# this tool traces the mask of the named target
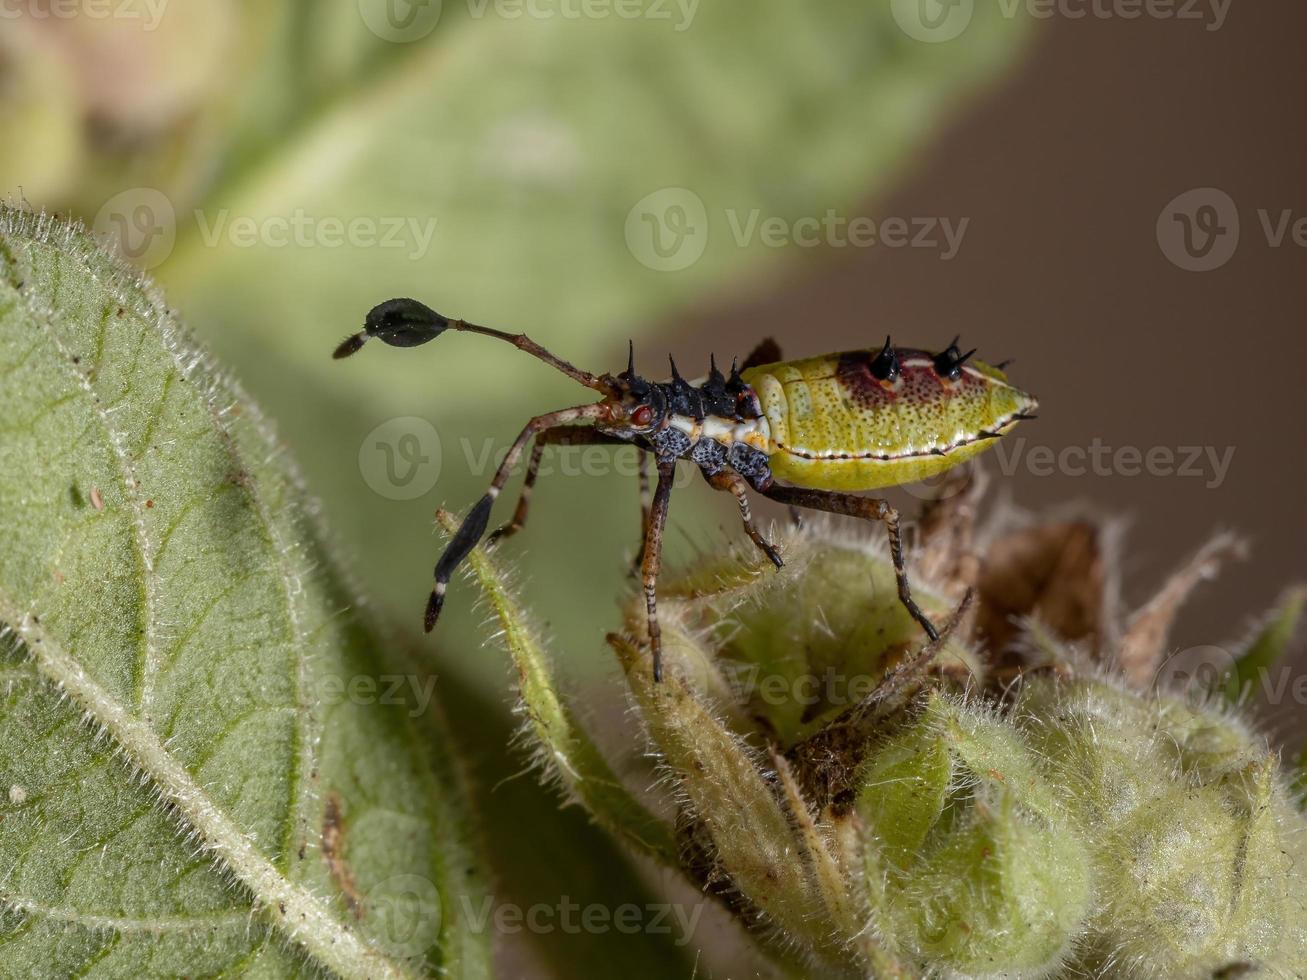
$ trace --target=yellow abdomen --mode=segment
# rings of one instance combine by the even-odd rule
[[[1037,406],[1034,398],[1008,384],[1001,371],[973,361],[962,367],[956,380],[937,374],[930,353],[898,348],[899,375],[891,381],[880,381],[869,371],[876,351],[855,351],[749,368],[742,375],[758,396],[770,430],[770,467],[775,478],[800,487],[850,491],[875,489],[921,480],[943,471],[983,451]]]

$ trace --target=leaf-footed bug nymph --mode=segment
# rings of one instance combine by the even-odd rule
[[[913,599],[906,572],[897,511],[886,500],[859,496],[855,492],[899,485],[933,476],[979,453],[1036,410],[1036,399],[1008,383],[1003,372],[960,352],[956,341],[937,354],[892,345],[783,362],[775,342],[766,339],[742,365],[733,363],[728,377],[712,362],[706,379],[693,383],[683,379],[672,362],[670,380],[654,383],[635,374],[633,351],[622,373],[595,375],[577,368],[526,337],[442,316],[416,300],[399,297],[380,304],[367,314],[364,330],[343,340],[332,356],[341,358],[356,354],[370,337],[396,347],[417,347],[450,330],[480,334],[508,342],[600,394],[602,400],[540,415],[528,422],[504,458],[484,496],[472,507],[436,565],[423,625],[429,633],[439,617],[450,576],[485,534],[494,501],[506,484],[528,443],[534,442],[522,492],[512,520],[493,535],[500,538],[522,528],[545,445],[634,445],[654,456],[658,478],[650,499],[646,488],[640,565],[655,680],[661,679],[661,642],[655,602],[663,535],[677,462],[683,458],[698,466],[709,485],[735,497],[746,533],[778,568],[783,560],[753,523],[747,490],[787,505],[884,523],[901,602],[932,641],[939,635]]]

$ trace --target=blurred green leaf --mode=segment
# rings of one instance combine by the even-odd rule
[[[253,406],[194,349],[148,287],[94,247],[86,237],[44,217],[0,209],[0,408],[6,427],[0,446],[0,624],[0,971],[9,976],[126,976],[237,973],[289,976],[324,968],[340,976],[488,975],[488,935],[475,933],[468,916],[484,894],[457,772],[443,739],[424,745],[413,719],[430,711],[431,680],[392,660],[385,639],[358,612],[309,515],[311,506]]]
[[[1297,630],[1307,598],[1307,586],[1297,586],[1288,590],[1249,637],[1241,650],[1236,652],[1234,673],[1225,684],[1224,693],[1229,700],[1237,702],[1250,690],[1255,690],[1265,674],[1283,660]]]

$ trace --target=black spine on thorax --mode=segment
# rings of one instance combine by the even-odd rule
[[[752,391],[733,366],[730,378],[724,377],[713,362],[707,379],[699,386],[692,385],[680,376],[673,361],[671,381],[653,384],[663,393],[668,412],[702,421],[709,415],[738,422],[753,418],[758,414],[750,409],[755,399]]]
[[[681,378],[673,363],[671,381],[652,384],[665,408],[665,420],[676,414],[701,422],[710,416],[739,423],[758,417],[754,392],[733,368],[730,378],[724,377],[714,364],[707,379],[697,387]],[[694,441],[685,433],[669,425],[665,425],[648,438],[660,462],[687,457],[711,477],[729,465],[756,486],[761,482],[770,482],[766,454],[744,443],[736,443],[726,446],[709,437]]]

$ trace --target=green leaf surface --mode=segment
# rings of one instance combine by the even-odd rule
[[[463,918],[482,890],[455,766],[433,734],[440,731],[422,675],[392,656],[390,646],[366,618],[325,550],[296,477],[253,406],[190,345],[153,291],[81,235],[46,217],[0,210],[0,492],[0,624],[0,974],[16,977],[335,974],[351,977],[488,974],[488,945]],[[408,682],[390,698],[381,693],[394,676]]]

